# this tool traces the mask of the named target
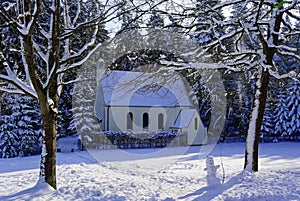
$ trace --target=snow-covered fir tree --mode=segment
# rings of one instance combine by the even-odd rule
[[[287,88],[287,92],[288,94],[286,99],[286,105],[288,113],[285,114],[287,114],[286,118],[285,118],[287,122],[286,125],[285,132],[290,138],[291,139],[296,139],[300,134],[300,83],[297,81],[292,81],[294,80],[290,81],[288,86]]]
[[[299,120],[300,118],[299,113],[300,109],[299,104],[300,100],[299,95],[299,82],[291,80],[287,81],[281,81],[276,94],[276,98],[274,102],[274,109],[272,114],[274,126],[274,130],[273,135],[280,137],[284,139],[292,140],[296,140],[297,136],[299,135],[300,125]],[[265,116],[269,115],[267,113]]]
[[[280,82],[280,83],[276,97],[277,101],[276,99],[274,114],[275,114],[274,120],[275,124],[275,129],[274,133],[276,137],[277,136],[286,135],[287,121],[288,112],[286,104],[286,95],[285,84],[282,82]]]
[[[275,127],[274,135],[279,136],[285,139],[293,140],[296,139],[299,134],[299,82],[292,79],[281,79],[277,81],[278,85],[275,94],[276,97],[274,105],[275,105],[275,109],[273,112]],[[300,73],[299,63],[294,57],[290,56],[284,57],[282,55],[276,54],[274,60],[278,69],[282,73],[286,73],[292,70],[296,72],[296,73]],[[298,33],[289,37],[289,40],[285,41],[285,45],[289,46],[296,49],[297,54],[300,54],[300,37]],[[299,21],[295,26],[296,29],[300,27]],[[286,28],[284,28],[285,33],[286,32],[290,31]],[[287,18],[286,20],[288,23],[289,21]]]
[[[17,133],[16,134],[17,128],[15,118],[12,117],[16,111],[13,111],[13,105],[16,100],[15,96],[9,94],[5,94],[5,95],[2,99],[1,110],[2,108],[0,119],[0,157],[5,158],[9,158],[18,156],[19,152],[19,139]]]
[[[42,134],[41,125],[42,124],[38,106],[37,102],[32,99],[32,98],[24,96],[20,96],[19,99],[19,103],[15,103],[20,106],[19,111],[19,116],[16,117],[17,133],[19,137],[20,143],[20,155],[22,156],[26,156],[30,155],[34,153],[38,153],[41,149],[41,138]]]
[[[244,127],[248,124],[249,116],[249,112],[247,112],[247,109],[250,110],[250,108],[247,108],[244,102],[247,94],[243,92],[247,86],[247,82],[245,82],[244,75],[240,73],[232,73],[220,71],[224,73],[222,75],[224,86],[226,91],[227,107],[227,113],[223,133],[221,133],[225,136],[232,135],[241,136],[245,136],[245,132]]]
[[[68,135],[70,135],[76,133],[76,131],[71,129],[72,113],[71,111],[72,107],[72,100],[71,93],[72,87],[70,86],[64,86],[61,99],[59,102],[59,111],[58,120],[57,133],[57,137],[62,137]]]
[[[76,129],[73,125],[72,120],[72,93],[74,85],[74,83],[70,83],[63,86],[61,98],[59,102],[59,113],[58,117],[59,119],[57,129],[57,136],[59,137],[76,134]],[[76,73],[72,71],[70,71],[66,77],[65,83],[70,81],[76,77]]]
[[[11,117],[8,115],[2,115],[0,119],[0,124],[1,122],[0,129],[0,157],[5,158],[9,158],[18,156],[19,152],[19,141],[18,136],[16,132],[16,126],[13,121]]]
[[[19,95],[6,94],[2,102],[1,122],[0,135],[1,143],[0,148],[2,157],[28,156],[34,153],[39,153],[41,146],[41,119],[37,105],[37,104],[32,98]]]
[[[100,135],[102,134],[100,125],[101,121],[96,118],[94,111],[94,105],[96,96],[97,82],[97,77],[94,75],[97,75],[96,69],[81,69],[78,71],[78,75],[77,79],[79,80],[75,85],[72,92],[73,106],[72,110],[73,115],[73,119],[70,125],[70,129],[74,125],[81,139],[82,146],[92,143],[90,135]]]
[[[276,97],[279,88],[278,84],[278,80],[274,79],[271,79],[270,82],[268,94],[265,111],[264,114],[263,121],[261,129],[261,136],[260,136],[264,142],[264,138],[268,138],[270,136],[275,136],[275,117],[274,113],[276,108],[275,107],[277,98]]]
[[[250,114],[245,112],[244,108],[242,107],[243,101],[243,97],[241,94],[242,88],[246,86],[246,83],[243,75],[238,73],[232,73],[228,71],[224,70],[218,70],[221,74],[223,79],[226,92],[227,106],[227,112],[225,124],[222,134],[226,136],[229,135],[245,135],[245,131],[243,129],[244,124],[240,117],[245,117]],[[206,13],[201,12],[204,7],[212,9],[216,5],[221,1],[210,1],[210,2],[198,0],[196,6],[196,10],[197,18],[195,36],[197,42],[201,47],[206,45],[216,40],[217,40],[216,36],[221,37],[221,35],[225,34],[225,30],[221,30],[216,27],[211,29],[210,25],[204,25],[203,22],[207,18]],[[214,18],[220,21],[225,18],[222,13],[212,13]],[[224,48],[227,48],[230,52],[233,44],[231,40],[228,40],[228,45]],[[212,61],[217,62],[219,61],[218,55],[213,55],[215,56],[211,57]],[[214,52],[219,50],[209,50]],[[248,123],[246,120],[246,124]]]

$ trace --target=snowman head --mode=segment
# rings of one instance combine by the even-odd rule
[[[209,166],[214,166],[214,162],[213,157],[209,156],[210,157],[207,157],[206,161],[206,165]]]

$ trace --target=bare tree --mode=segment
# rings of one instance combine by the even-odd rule
[[[197,8],[181,6],[181,12],[168,14],[173,16],[175,20],[185,19],[185,23],[175,25],[193,36],[210,33],[213,35],[212,40],[201,46],[197,53],[197,59],[208,54],[212,57],[218,57],[218,65],[206,66],[208,68],[216,68],[243,73],[252,73],[252,76],[255,81],[255,90],[250,123],[247,135],[247,141],[244,167],[254,171],[258,171],[258,148],[260,133],[265,107],[270,76],[273,76],[279,79],[290,77],[299,80],[299,68],[291,71],[285,74],[280,74],[278,67],[274,61],[274,56],[283,57],[288,57],[299,63],[300,57],[299,47],[295,47],[288,45],[287,41],[291,38],[300,34],[300,28],[294,24],[300,20],[299,9],[300,11],[300,5],[298,0],[284,1],[276,0],[272,1],[256,0],[236,0],[232,1],[222,1],[212,6],[205,2],[199,1]],[[220,19],[220,13],[236,8],[235,12],[239,15],[227,14],[226,19]],[[196,62],[188,64],[190,67],[199,68],[203,68]],[[201,15],[201,20],[196,20]],[[202,29],[197,29],[197,27],[202,27]],[[196,39],[201,40],[201,38]]]
[[[122,9],[126,2],[121,0],[115,1],[105,0],[102,4],[98,1],[51,0],[16,0],[13,3],[9,1],[0,3],[0,25],[1,29],[8,28],[18,37],[19,45],[10,48],[6,51],[15,51],[19,52],[22,59],[23,77],[14,70],[4,51],[0,49],[0,82],[0,90],[12,93],[26,94],[38,100],[42,117],[43,139],[40,172],[40,178],[56,189],[56,135],[58,111],[58,104],[61,94],[61,90],[64,84],[65,73],[71,69],[75,69],[82,65],[97,48],[105,38],[101,37],[101,26],[117,18],[122,14],[135,11],[141,13],[139,17],[146,13],[154,7],[158,6],[161,2],[141,1],[134,3],[133,1],[127,2],[132,5],[127,9]],[[9,90],[4,86],[11,83],[15,88]],[[78,40],[81,35],[85,36]]]

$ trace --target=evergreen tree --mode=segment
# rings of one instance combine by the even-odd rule
[[[9,158],[18,156],[19,152],[19,139],[17,133],[16,134],[17,128],[15,118],[12,117],[17,114],[16,113],[13,109],[13,105],[16,101],[15,96],[8,94],[8,95],[4,97],[2,104],[2,110],[0,118],[0,157],[5,158]]]
[[[207,24],[203,24],[204,21],[206,21],[207,17],[205,12],[202,12],[207,9],[213,10],[212,9],[212,8],[219,3],[219,0],[208,1],[204,0],[197,0],[195,12],[195,14],[197,17],[196,27],[195,34],[195,38],[197,42],[200,46],[204,46],[217,39],[216,36],[221,36],[221,33],[225,33],[223,29],[223,31],[219,29],[217,28],[219,27],[211,27],[211,25]],[[220,20],[224,19],[223,13],[221,13],[213,12],[211,17]]]
[[[240,121],[245,117],[246,114],[244,109],[246,108],[242,107],[243,96],[242,89],[245,84],[243,81],[245,81],[241,78],[243,74],[233,73],[225,73],[225,71],[222,75],[224,86],[226,91],[227,107],[227,112],[224,129],[222,134],[226,136],[229,135],[236,135],[240,136],[245,135],[245,134],[242,127],[242,122],[244,121]]]
[[[274,116],[276,125],[275,126],[275,135],[279,135],[285,138],[292,139],[296,138],[299,134],[299,82],[288,79],[280,79],[276,95],[277,99],[275,105]],[[286,73],[292,70],[296,72],[296,73],[300,73],[298,62],[294,57],[290,56],[285,57],[276,53],[274,60],[279,72]],[[289,40],[286,40],[284,44],[293,48],[296,49],[298,56],[300,53],[300,36],[298,34],[289,36]],[[299,29],[300,25],[299,21],[294,27]],[[284,31],[289,31],[285,27]]]
[[[15,132],[16,130],[16,126],[9,115],[2,115],[0,119],[1,124],[0,127],[0,157],[5,158],[9,158],[18,156],[19,150],[18,145],[19,147],[19,143],[17,133]]]
[[[164,20],[157,12],[153,11],[152,15],[150,17],[149,21],[147,23],[147,27],[150,28],[163,28],[164,26]]]
[[[226,92],[227,103],[227,113],[226,117],[225,126],[222,134],[225,135],[242,134],[239,132],[240,118],[239,109],[241,108],[241,104],[240,95],[241,88],[238,88],[238,83],[241,76],[236,73],[229,73],[224,70],[218,70],[221,74],[223,79]],[[200,45],[201,48],[218,39],[215,37],[221,37],[221,35],[225,34],[225,30],[222,30],[217,27],[211,27],[211,25],[202,23],[207,19],[207,13],[202,12],[207,9],[213,10],[211,9],[221,1],[216,0],[212,1],[208,1],[198,0],[196,6],[195,15],[196,13],[197,18],[195,34],[195,38],[196,42]],[[202,119],[209,126],[210,113],[209,104],[206,100],[210,97],[205,97],[201,96],[203,97],[198,97],[200,105],[207,105],[204,107],[200,108]],[[224,19],[223,13],[212,12],[211,17],[221,21]],[[220,60],[219,57],[221,55],[215,55],[209,59],[213,62],[217,62]],[[221,46],[216,49],[209,51],[212,52],[219,51],[219,48],[230,48],[230,44],[226,47],[221,47]],[[201,93],[207,95],[210,93]]]
[[[124,11],[132,9],[132,5],[129,2],[125,1],[124,0],[124,4],[120,12],[120,13],[124,13],[123,14],[119,16],[119,20],[121,23],[121,27],[117,34],[119,34],[124,31],[132,30],[136,30],[140,28],[141,21],[138,16],[138,13],[130,12],[126,12]]]
[[[275,136],[280,136],[287,135],[287,120],[288,112],[286,104],[286,91],[284,88],[284,83],[282,82],[280,82],[280,87],[279,85],[278,91],[276,97],[275,110],[274,112],[275,116],[274,120],[275,124]]]
[[[97,119],[94,112],[94,105],[96,94],[97,81],[95,79],[96,69],[81,69],[78,73],[79,82],[75,84],[74,88],[73,97],[73,106],[72,110],[73,115],[73,119],[71,123],[71,127],[73,125],[77,128],[77,132],[80,136],[82,145],[87,145],[90,143],[92,143],[89,135],[100,135],[101,133],[100,123]]]
[[[242,74],[241,77],[241,83],[239,87],[241,90],[240,94],[241,106],[239,109],[240,114],[239,129],[241,135],[245,136],[247,135],[247,131],[249,127],[250,118],[251,110],[252,110],[253,94],[255,86],[254,80],[250,79],[253,73],[251,72],[246,73],[248,74]]]
[[[72,95],[73,91],[74,83],[69,83],[71,84],[64,85],[62,92],[61,98],[59,102],[59,113],[58,118],[59,118],[57,130],[57,136],[59,137],[63,136],[76,134],[76,129],[72,124],[72,115],[73,117],[72,110]],[[72,71],[68,73],[68,76],[66,76],[66,82],[70,81],[76,77],[76,73]]]
[[[276,96],[278,89],[278,83],[275,79],[271,79],[270,82],[268,94],[265,111],[263,119],[263,121],[261,129],[261,137],[263,137],[274,136],[275,130],[275,118],[274,111],[275,113]]]
[[[206,85],[205,81],[201,76],[200,72],[196,71],[194,71],[190,69],[182,72],[183,78],[184,76],[190,85],[193,92],[197,99],[200,117],[203,123],[204,127],[208,128],[210,123],[211,115],[211,108],[210,91]]]
[[[285,118],[287,122],[286,127],[286,134],[292,138],[293,139],[294,139],[299,136],[300,132],[300,83],[296,81],[291,81],[288,86],[287,91],[288,94],[286,99],[286,104],[285,104],[287,108],[286,118]]]
[[[2,103],[1,122],[0,135],[1,143],[0,148],[2,157],[28,156],[39,151],[41,147],[40,141],[41,133],[41,119],[37,105],[37,103],[31,98],[19,95],[6,94],[4,98]]]
[[[14,118],[18,120],[16,121],[17,129],[17,133],[19,138],[20,146],[19,144],[20,151],[20,155],[23,156],[27,156],[40,151],[41,149],[41,139],[40,139],[42,134],[41,125],[41,117],[40,115],[38,106],[36,101],[35,101],[31,98],[23,96],[21,96],[17,98],[19,99],[18,103],[14,103],[19,105],[19,112],[15,115],[18,115]]]

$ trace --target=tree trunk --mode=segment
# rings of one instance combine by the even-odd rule
[[[55,72],[53,75],[49,74],[47,78],[49,80],[49,84],[46,88],[42,86],[42,90],[37,91],[39,97],[40,107],[41,110],[43,123],[42,122],[43,132],[43,151],[41,155],[41,161],[40,176],[45,179],[43,180],[55,189],[57,188],[56,185],[56,136],[57,132],[58,110],[58,105],[60,93],[58,83],[58,76]],[[52,46],[51,50],[49,52],[49,57],[48,64],[51,68],[50,72],[51,71],[57,72],[59,64],[60,56],[60,0],[55,0],[53,6],[55,6],[55,10],[52,17],[53,17],[51,21],[52,23],[51,25],[53,29],[51,38]]]
[[[56,140],[57,118],[57,113],[50,109],[49,112],[45,112],[42,116],[43,140],[42,147],[41,162],[40,173],[40,177],[51,186],[55,189],[56,189]]]
[[[256,83],[256,88],[253,103],[252,115],[251,116],[250,123],[247,135],[246,150],[245,157],[245,161],[244,168],[249,170],[258,171],[258,150],[260,134],[261,126],[263,121],[263,117],[266,103],[268,87],[269,79],[269,73],[267,69],[265,69],[260,74]]]

